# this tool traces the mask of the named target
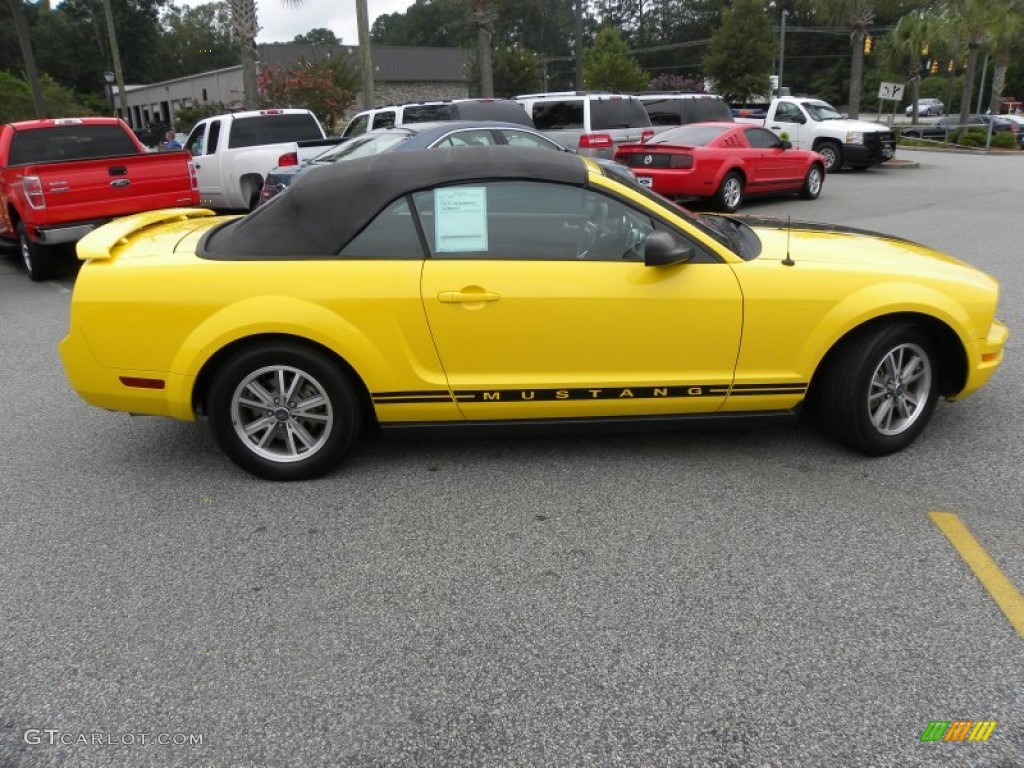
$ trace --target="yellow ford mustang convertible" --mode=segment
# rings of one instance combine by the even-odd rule
[[[696,217],[615,173],[579,156],[504,147],[386,154],[313,170],[275,200],[245,217],[219,217],[195,208],[158,211],[118,220],[91,233],[77,245],[83,264],[73,294],[69,333],[59,348],[72,385],[87,402],[104,408],[192,420],[205,415],[224,451],[241,467],[261,477],[284,480],[310,478],[334,468],[364,427],[415,435],[464,430],[506,433],[565,427],[659,429],[775,420],[795,416],[806,400],[837,440],[869,456],[901,450],[919,436],[940,397],[962,398],[982,386],[1000,364],[1008,330],[996,319],[997,281],[961,262],[912,242],[835,227],[716,216]]]

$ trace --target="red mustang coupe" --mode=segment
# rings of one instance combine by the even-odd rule
[[[710,122],[689,124],[660,133],[645,143],[620,145],[613,158],[628,166],[634,173],[640,183],[669,198],[691,197],[712,199],[718,207],[728,212],[736,211],[746,195],[797,193],[804,199],[816,199],[820,193],[825,175],[824,159],[816,152],[792,149],[790,144],[764,128],[731,122]]]

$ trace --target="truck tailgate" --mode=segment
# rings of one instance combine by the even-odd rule
[[[186,151],[121,156],[37,165],[28,171],[39,178],[46,207],[38,212],[38,223],[52,226],[64,223],[110,218],[149,210],[196,205],[199,196],[193,188],[190,167],[191,157]]]

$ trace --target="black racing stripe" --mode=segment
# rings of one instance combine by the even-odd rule
[[[595,400],[636,400],[705,397],[746,396],[792,394],[803,394],[807,388],[807,383],[775,383],[757,384],[745,383],[732,386],[727,384],[661,385],[648,385],[624,387],[584,387],[457,390],[451,393],[441,390],[380,392],[371,395],[375,403],[403,403],[448,402],[454,400],[458,402],[545,402]]]

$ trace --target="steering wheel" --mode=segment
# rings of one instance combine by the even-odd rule
[[[593,209],[588,212],[587,220],[584,224],[582,236],[577,253],[577,259],[584,259],[588,257],[604,231],[608,220],[609,212],[608,202],[595,197]]]

